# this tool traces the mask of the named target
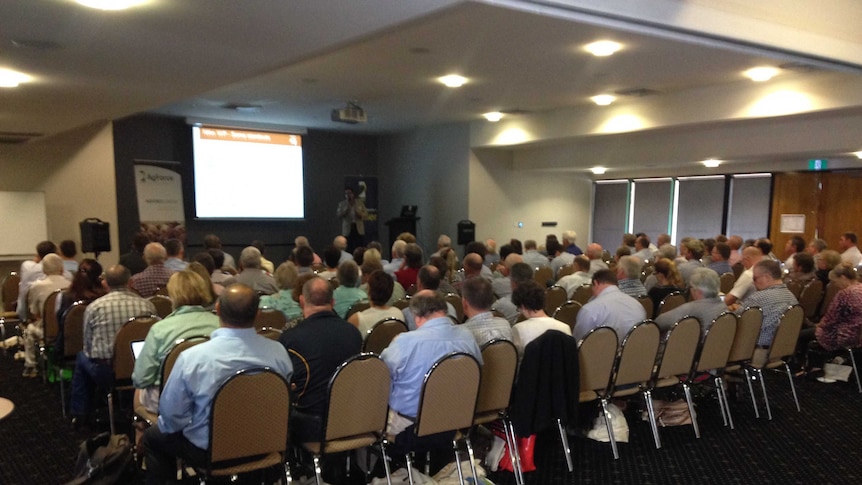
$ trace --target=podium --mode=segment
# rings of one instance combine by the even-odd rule
[[[416,217],[396,217],[389,220],[384,224],[389,227],[389,247],[391,248],[400,233],[407,232],[416,235],[416,222],[422,218]]]

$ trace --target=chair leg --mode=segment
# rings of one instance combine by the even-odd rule
[[[452,443],[453,445],[453,449],[455,460],[455,465],[458,473],[459,481],[460,485],[465,485],[465,481],[463,476],[463,472],[461,468],[460,458],[457,443],[454,439]]]
[[[615,438],[613,431],[612,418],[608,409],[608,402],[606,399],[602,399],[601,402],[604,414],[610,442],[611,443],[614,459],[619,459],[619,455]]]
[[[691,394],[691,390],[687,383],[683,383],[683,387],[687,402],[693,427],[695,434],[698,439],[700,438],[700,434],[699,427],[697,419],[697,414],[694,408],[692,399]]]
[[[425,457],[424,471],[425,475],[430,475],[431,451],[427,451]]]
[[[749,393],[755,413],[755,417],[759,419],[760,416],[752,383],[752,377],[747,367],[744,371],[748,388],[749,389]]]
[[[289,485],[293,483],[292,476],[290,470],[290,466],[285,456],[285,460],[283,464],[285,485]]]
[[[316,483],[317,485],[321,485],[323,484],[319,454],[314,454],[313,459],[313,463],[315,475]]]
[[[392,485],[391,474],[388,457],[386,453],[385,446],[385,438],[380,443],[380,447],[383,463],[388,485]]]
[[[560,418],[557,418],[557,422],[558,428],[560,434],[561,442],[565,456],[568,470],[571,474],[574,471],[569,442],[563,425]]]
[[[109,422],[111,434],[112,435],[116,434],[115,425],[114,415],[113,396],[113,392],[108,390],[107,398],[109,418]]]
[[[412,472],[413,465],[411,457],[411,453],[408,452],[405,456],[405,458],[408,474],[408,481],[410,485],[414,485],[414,480]]]
[[[757,375],[760,380],[761,387],[764,398],[765,403],[769,420],[772,421],[772,415],[765,384],[762,371],[761,369],[754,369]]]
[[[785,370],[789,380],[791,389],[798,412],[801,412],[801,408],[799,403],[794,381],[793,379],[793,375],[790,370],[789,366],[786,361],[784,363]]]
[[[465,442],[468,454],[468,457],[470,461],[470,465],[473,476],[473,483],[480,483],[479,478],[476,471],[474,455],[471,441],[468,435],[465,438]]]
[[[517,441],[512,424],[504,416],[503,420],[504,430],[506,434],[506,439],[509,450],[515,476],[516,485],[524,485],[523,471],[521,465],[519,453],[517,445]]]
[[[643,397],[647,408],[650,425],[654,436],[654,440],[656,449],[661,449],[661,442],[657,426],[655,412],[650,390],[645,390],[643,393]]]
[[[724,381],[723,377],[719,376],[715,378],[715,383],[718,389],[720,397],[720,402],[723,403],[724,408],[724,412],[727,417],[727,421],[731,429],[735,429],[734,426],[725,388],[724,385]]]
[[[853,368],[853,372],[856,379],[857,385],[858,393],[862,393],[862,381],[860,378],[855,358],[853,348],[848,348],[847,351],[848,351]]]

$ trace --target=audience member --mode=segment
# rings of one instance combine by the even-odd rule
[[[342,236],[336,236],[333,240],[332,245],[336,247],[340,251],[340,255],[339,264],[345,261],[354,259],[352,253],[347,251],[348,247],[348,242],[346,237]]]
[[[58,334],[54,345],[55,349],[64,349],[64,335],[65,313],[75,302],[82,301],[88,304],[97,298],[105,295],[107,291],[102,284],[102,267],[95,259],[85,258],[79,263],[79,268],[67,290],[61,294],[59,304],[56,309],[58,328]]]
[[[546,248],[548,252],[549,258],[551,258],[550,264],[555,280],[560,270],[563,267],[573,263],[575,256],[573,254],[566,252],[563,246],[559,243],[555,241],[549,241]]]
[[[636,256],[624,256],[618,263],[617,270],[618,288],[624,293],[635,298],[648,293],[640,279],[642,264],[642,260]]]
[[[167,256],[164,262],[164,266],[173,272],[180,271],[186,269],[188,263],[184,261],[184,247],[182,243],[179,239],[168,239],[164,244]]]
[[[337,277],[339,285],[334,292],[334,310],[340,318],[344,318],[351,307],[357,302],[367,300],[368,296],[364,291],[358,288],[359,280],[359,270],[356,264],[353,260],[348,260],[341,263],[338,268]]]
[[[653,317],[658,314],[661,302],[671,293],[684,291],[684,284],[673,260],[666,258],[661,258],[655,263],[653,273],[651,276],[655,276],[656,284],[647,291],[653,303],[654,313]]]
[[[703,267],[703,263],[699,260],[703,257],[704,249],[704,245],[700,240],[693,238],[687,238],[680,246],[680,251],[685,260],[682,264],[678,264],[677,268],[685,284],[688,285],[690,277],[695,268]]]
[[[597,243],[592,243],[587,246],[586,254],[590,260],[590,274],[591,278],[597,271],[604,269],[608,269],[607,263],[602,260],[603,254],[603,247]]]
[[[729,260],[731,252],[730,246],[726,243],[721,242],[717,242],[713,248],[711,254],[711,261],[708,267],[720,275],[727,273],[732,273],[732,269]]]
[[[742,263],[745,269],[737,279],[731,291],[725,295],[725,303],[729,306],[744,300],[753,293],[756,289],[753,278],[753,267],[763,258],[763,254],[760,249],[754,246],[749,246],[744,249]]]
[[[576,244],[577,233],[573,230],[567,230],[562,233],[562,245],[567,253],[577,256],[583,254],[583,252]]]
[[[568,299],[572,298],[576,290],[581,286],[585,284],[589,285],[591,281],[591,277],[589,273],[590,261],[585,255],[581,254],[575,258],[573,263],[575,272],[559,279],[556,284],[562,287],[566,290]]]
[[[419,271],[417,277],[417,293],[423,290],[431,290],[443,296],[447,294],[440,290],[440,286],[442,281],[441,272],[438,266],[430,264],[422,267]],[[409,330],[414,330],[417,328],[413,314],[409,306],[402,310],[405,320]],[[452,304],[446,302],[447,308],[447,313],[452,319],[457,319],[457,312]],[[438,257],[432,257],[433,260]]]
[[[27,300],[32,321],[25,326],[24,333],[25,365],[22,376],[27,377],[36,377],[38,373],[36,357],[36,345],[44,336],[43,312],[55,312],[56,307],[44,308],[48,296],[57,290],[67,289],[71,282],[63,276],[64,270],[64,263],[62,258],[56,254],[50,252],[41,261],[44,277],[34,282],[29,288]]]
[[[147,244],[151,242],[148,236],[145,232],[139,232],[134,235],[131,243],[131,247],[129,252],[121,255],[119,259],[119,264],[129,269],[132,275],[142,272],[147,267],[147,263],[144,258],[144,250]]]
[[[533,281],[533,270],[527,263],[515,263],[510,270],[509,276],[513,292],[521,284],[527,281]],[[518,307],[514,304],[511,295],[499,298],[494,304],[493,308],[503,315],[510,325],[514,325],[518,319],[519,313]]]
[[[464,283],[462,290],[462,303],[464,314],[467,318],[463,325],[469,329],[480,346],[493,339],[512,340],[512,328],[506,319],[494,316],[491,310],[495,300],[492,285],[483,278],[472,278]]]
[[[572,333],[575,338],[579,340],[583,338],[594,328],[601,326],[611,327],[615,330],[620,341],[624,339],[628,331],[637,323],[646,318],[645,309],[637,300],[621,292],[617,286],[617,278],[611,270],[599,270],[592,277],[592,288],[593,298],[585,305],[581,309],[578,315],[576,324]]]
[[[400,270],[404,262],[404,251],[407,245],[407,243],[401,240],[397,240],[392,244],[391,251],[391,260],[389,264],[384,265],[384,271],[394,278],[396,271]]]
[[[836,294],[821,320],[816,327],[803,329],[799,339],[811,342],[808,344],[809,356],[812,351],[817,354],[834,351],[849,347],[858,347],[862,341],[862,294],[862,284],[858,281],[856,269],[849,264],[843,264],[833,269],[833,278],[841,283],[844,288]],[[822,368],[822,359],[813,365]],[[813,364],[809,361],[806,367],[810,368]],[[817,341],[810,341],[815,337]]]
[[[793,284],[797,285],[801,288],[805,286],[817,277],[814,271],[814,257],[810,254],[806,252],[797,252],[792,259],[791,271],[785,276],[784,280],[787,285]]]
[[[317,275],[328,281],[336,277],[339,264],[341,260],[341,250],[333,245],[329,245],[324,248],[323,255],[323,262],[325,267],[322,271],[318,271]]]
[[[299,300],[304,319],[293,328],[285,331],[278,340],[289,351],[295,372],[293,382],[296,387],[292,407],[290,432],[294,443],[320,440],[322,417],[326,410],[329,382],[336,368],[346,360],[361,351],[362,338],[358,330],[333,312],[333,292],[330,283],[318,277],[313,277],[303,284]],[[349,264],[356,265],[352,260],[341,265]]]
[[[233,284],[238,283],[251,287],[256,292],[267,295],[277,293],[279,289],[274,279],[261,268],[261,255],[259,250],[253,246],[248,246],[241,251],[240,258],[240,265],[241,271],[236,275],[223,281],[223,285],[227,287]]]
[[[784,252],[785,260],[784,262],[785,268],[789,269],[793,268],[794,257],[798,253],[805,252],[806,246],[805,240],[799,236],[794,236],[786,242]]]
[[[223,255],[223,264],[217,266],[217,270],[225,267],[233,270],[237,269],[235,261],[232,255],[223,250],[220,238],[214,234],[209,234],[204,237],[203,246],[205,250],[210,250],[210,249],[222,251]]]
[[[173,272],[163,264],[167,256],[166,248],[160,243],[156,242],[151,242],[145,246],[144,253],[144,258],[147,263],[147,268],[135,275],[131,277],[130,286],[133,290],[137,291],[140,296],[144,298],[148,298],[156,293],[160,288],[164,288]]]
[[[513,292],[512,301],[526,319],[515,324],[512,328],[512,340],[522,357],[528,344],[550,329],[562,332],[568,335],[572,335],[572,331],[569,325],[548,316],[544,311],[545,301],[545,290],[537,283],[531,280],[518,285]]]
[[[731,249],[731,253],[728,259],[728,262],[732,267],[742,262],[741,248],[743,244],[743,239],[738,235],[731,235],[728,239],[728,244]]]
[[[531,266],[532,268],[536,269],[543,266],[549,266],[549,261],[547,256],[541,254],[537,249],[537,245],[535,240],[526,240],[524,243],[524,252],[523,256],[524,262]]]
[[[73,274],[78,270],[79,263],[75,258],[77,254],[77,246],[74,240],[62,240],[59,246],[60,254],[63,260],[64,271]]]
[[[272,308],[283,313],[288,320],[293,320],[301,316],[302,312],[298,302],[293,297],[293,290],[299,275],[296,267],[294,263],[288,261],[281,264],[276,270],[274,278],[279,291],[271,295],[265,295],[260,297],[260,307]]]
[[[828,249],[823,251],[819,255],[820,257],[816,259],[816,265],[817,269],[815,272],[816,277],[822,282],[824,288],[829,284],[830,280],[829,276],[831,271],[841,263],[841,255],[837,251]]]
[[[853,232],[845,232],[839,239],[838,246],[841,251],[841,259],[842,263],[850,263],[852,266],[857,267],[862,263],[862,254],[857,246],[857,235]]]
[[[267,274],[272,275],[275,270],[274,264],[272,262],[265,258],[266,247],[264,242],[260,240],[254,240],[251,242],[251,246],[257,248],[260,253],[260,268],[267,272]]]
[[[267,367],[289,380],[294,369],[285,349],[276,342],[256,334],[253,323],[258,310],[258,294],[251,288],[240,283],[225,289],[215,308],[219,318],[219,328],[212,332],[211,339],[184,351],[177,360],[160,398],[158,424],[146,430],[143,441],[148,484],[162,484],[176,479],[177,458],[181,457],[191,466],[206,466],[209,442],[211,405],[216,393],[225,380],[241,370],[256,367]]]
[[[398,308],[389,305],[395,283],[390,276],[381,270],[376,270],[367,276],[368,291],[368,296],[371,305],[368,309],[355,313],[348,318],[348,322],[357,328],[361,334],[364,341],[368,334],[377,322],[389,318],[395,318],[404,322],[404,316],[402,311]]]
[[[401,269],[395,272],[395,277],[400,284],[406,289],[408,289],[416,284],[416,280],[419,269],[423,264],[423,252],[420,246],[414,243],[408,243],[404,250],[404,264]]]
[[[658,316],[655,321],[663,332],[670,330],[674,323],[686,316],[693,316],[699,320],[702,330],[706,331],[713,320],[723,313],[729,310],[718,295],[720,287],[720,280],[717,273],[707,268],[697,268],[692,274],[690,282],[690,289],[691,301]]]

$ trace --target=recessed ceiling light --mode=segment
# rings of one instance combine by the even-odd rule
[[[612,95],[604,94],[593,96],[590,99],[597,105],[601,106],[605,106],[609,105],[615,101],[616,97]]]
[[[764,82],[769,80],[775,76],[779,73],[779,69],[774,67],[765,67],[757,67],[746,70],[743,74],[747,77],[756,82]]]
[[[76,3],[91,8],[102,10],[110,10],[114,11],[119,10],[123,10],[140,5],[147,2],[149,0],[75,0]]]
[[[489,112],[485,113],[482,115],[487,121],[492,122],[497,122],[501,120],[503,116],[503,113],[494,111],[496,112]]]
[[[607,169],[606,167],[598,166],[590,169],[593,174],[597,175],[601,175],[606,173]]]
[[[7,88],[13,88],[19,86],[19,84],[31,81],[32,77],[23,73],[9,69],[4,68],[0,68],[0,87]]]
[[[862,159],[862,151],[858,151],[857,152],[853,152],[851,153],[857,157],[857,158]]]
[[[455,88],[460,87],[466,83],[468,79],[462,76],[454,74],[451,74],[438,78],[438,82],[439,81],[448,87]]]
[[[607,40],[601,40],[599,41],[593,42],[584,46],[583,48],[595,56],[600,57],[609,56],[622,49],[622,45],[616,42]]]
[[[702,162],[705,167],[711,168],[715,168],[719,166],[720,166],[721,162],[720,160],[714,159],[707,159]]]

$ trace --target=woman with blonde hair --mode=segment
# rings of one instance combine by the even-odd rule
[[[148,332],[141,354],[136,358],[132,379],[136,389],[135,396],[135,403],[140,403],[151,412],[157,413],[161,381],[160,366],[165,357],[177,340],[195,336],[207,336],[220,325],[218,317],[207,308],[213,303],[212,286],[193,270],[183,270],[173,273],[167,284],[168,293],[173,303],[174,311],[164,319],[155,323]]]
[[[660,304],[665,297],[674,292],[683,291],[685,287],[682,278],[673,261],[667,258],[662,258],[655,262],[653,273],[657,282],[647,293],[653,302],[654,314],[649,317],[654,318],[658,315]]]
[[[298,302],[294,297],[294,288],[299,277],[298,269],[293,262],[287,261],[277,267],[274,277],[279,290],[277,293],[270,295],[265,295],[261,297],[259,306],[271,308],[281,311],[289,321],[301,316],[302,312]]]

